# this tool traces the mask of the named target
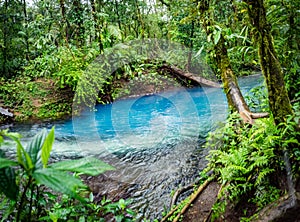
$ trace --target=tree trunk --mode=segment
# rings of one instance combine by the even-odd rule
[[[25,37],[26,50],[25,55],[26,60],[28,61],[30,60],[29,55],[29,45],[28,38],[27,23],[28,20],[27,15],[26,1],[24,0],[23,1],[23,10],[24,16],[25,32],[26,36]]]
[[[175,74],[175,76],[177,76],[181,78],[187,79],[198,85],[204,85],[210,87],[219,88],[221,87],[220,84],[204,78],[196,74],[190,73],[191,72],[186,72],[180,69],[175,66],[170,65],[166,64],[164,64],[161,68],[168,70],[171,74]]]
[[[135,13],[137,17],[137,22],[139,23],[138,26],[139,27],[141,28],[140,32],[142,40],[143,39],[144,39],[145,30],[145,26],[143,20],[140,9],[140,7],[137,0],[135,0],[134,2],[135,8],[135,12],[137,13]]]
[[[78,48],[83,46],[84,42],[84,37],[85,29],[83,25],[83,7],[80,0],[73,0],[73,8],[75,15],[76,18],[74,24],[75,22],[76,27],[75,28],[75,32],[76,44]]]
[[[8,33],[8,26],[7,22],[8,18],[7,14],[8,8],[8,4],[7,0],[5,0],[5,10],[3,26],[3,46],[5,47],[1,47],[3,51],[2,52],[3,59],[2,66],[2,73],[5,77],[9,77],[9,75],[7,67],[7,59],[8,61],[7,55],[8,43],[7,39]]]
[[[204,28],[206,32],[207,36],[212,36],[212,42],[216,42],[214,46],[214,50],[216,55],[215,60],[219,67],[224,89],[227,99],[229,107],[233,110],[237,111],[240,115],[243,120],[248,123],[253,124],[253,119],[267,116],[267,114],[257,114],[251,113],[250,109],[246,103],[237,83],[237,79],[232,68],[225,44],[225,40],[221,32],[220,37],[217,42],[214,38],[212,27],[214,22],[210,15],[208,11],[209,7],[209,1],[205,0],[200,1],[198,6],[200,11],[201,21]]]
[[[92,14],[94,22],[94,25],[95,33],[98,43],[100,55],[104,50],[104,49],[101,33],[101,28],[99,24],[98,25],[98,20],[96,14],[96,10],[95,1],[93,0],[89,1],[91,2]]]
[[[195,24],[194,24],[195,22],[193,18],[192,23],[192,24],[189,41],[189,51],[188,55],[187,68],[188,71],[191,71],[191,69],[192,63],[191,65],[192,60],[193,44],[194,38],[193,40],[194,36],[194,30]]]
[[[253,122],[253,117],[251,116],[251,112],[247,104],[246,103],[237,83],[237,79],[232,68],[225,44],[225,40],[222,33],[218,42],[214,47],[214,48],[216,55],[216,61],[220,70],[221,74],[221,78],[223,83],[224,91],[225,91],[228,102],[229,107],[234,110],[238,111],[244,121],[252,124]]]
[[[292,108],[285,85],[284,81],[283,72],[276,53],[271,33],[271,25],[267,21],[266,15],[266,11],[263,0],[243,0],[247,5],[248,12],[251,23],[256,30],[255,41],[258,45],[259,51],[259,55],[262,72],[265,77],[268,91],[269,105],[274,117],[275,123],[278,124],[286,120],[287,115],[292,114]]]
[[[69,38],[69,27],[68,22],[66,18],[65,0],[61,0],[59,1],[60,3],[60,8],[63,22],[62,20],[62,24],[64,24],[67,26],[64,28],[62,28],[65,33],[66,34],[61,34],[64,36],[65,36],[66,43],[68,44]]]

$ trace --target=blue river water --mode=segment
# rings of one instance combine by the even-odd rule
[[[180,88],[176,90],[141,96],[134,98],[123,99],[107,105],[97,105],[94,111],[84,111],[81,115],[65,120],[53,122],[29,124],[20,124],[9,126],[10,130],[23,134],[25,143],[42,128],[50,129],[54,125],[56,138],[52,154],[58,158],[73,158],[90,155],[96,156],[104,161],[109,163],[115,167],[116,171],[106,173],[105,175],[119,184],[129,184],[131,188],[129,196],[133,199],[133,206],[139,213],[139,219],[146,218],[151,220],[161,216],[161,212],[164,206],[168,206],[170,199],[170,192],[180,185],[184,186],[192,181],[205,166],[205,157],[207,153],[199,144],[204,141],[206,135],[221,122],[224,122],[227,115],[227,104],[225,96],[221,89],[201,87],[197,87],[190,89]],[[262,84],[262,78],[260,74],[238,79],[243,93],[247,92],[254,87]],[[104,182],[100,190],[96,190],[100,195],[109,193],[110,191],[115,190],[120,193],[124,188]]]

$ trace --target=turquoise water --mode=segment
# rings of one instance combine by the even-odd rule
[[[13,125],[8,127],[13,131],[19,131],[24,137],[25,142],[44,127],[50,129],[54,124],[56,140],[54,145],[53,154],[56,158],[71,158],[89,155],[94,155],[114,166],[118,170],[105,174],[112,181],[116,181],[115,185],[104,181],[102,187],[95,191],[100,196],[114,190],[118,193],[127,193],[134,201],[133,206],[139,213],[139,218],[145,218],[152,219],[160,216],[164,206],[168,206],[171,198],[169,193],[180,185],[184,186],[192,181],[206,165],[204,158],[207,154],[207,150],[203,150],[199,144],[204,141],[206,134],[217,126],[219,122],[224,121],[227,115],[227,107],[226,98],[221,89],[195,87],[191,89],[180,88],[172,91],[120,100],[108,105],[97,105],[94,112],[86,111],[80,115],[67,120],[55,122]],[[244,93],[263,81],[260,75],[239,79],[240,87]],[[119,184],[126,184],[129,186],[119,186]],[[124,188],[131,187],[130,192]]]

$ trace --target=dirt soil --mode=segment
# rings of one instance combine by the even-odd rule
[[[211,209],[217,198],[217,195],[220,188],[220,185],[216,182],[211,182],[204,190],[201,194],[195,201],[192,206],[187,211],[184,215],[183,220],[183,222],[197,222],[204,221],[208,218],[210,217]]]
[[[196,222],[211,221],[211,209],[217,198],[219,191],[221,185],[216,182],[211,182],[202,192],[188,209],[185,213],[182,222]],[[285,205],[291,204],[286,200],[282,200],[282,198],[276,202],[269,205],[263,210],[261,212],[259,217],[252,221],[261,222],[273,221],[280,222],[300,222],[300,186],[300,182],[296,188],[298,197],[297,199],[298,203],[293,207],[282,212],[281,213],[282,209],[286,207]],[[227,207],[224,215],[220,218],[213,221],[218,222],[238,222],[241,220],[239,218],[243,216],[242,209],[248,208],[248,209],[252,206],[246,203],[245,203],[237,208],[233,208]],[[278,217],[278,215],[282,215]]]

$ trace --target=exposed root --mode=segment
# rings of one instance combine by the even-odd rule
[[[190,200],[189,201],[182,209],[173,221],[173,222],[177,222],[180,218],[185,212],[193,202],[202,192],[210,183],[214,178],[215,177],[209,177],[197,190],[197,191],[190,196]],[[178,205],[168,213],[161,221],[162,222],[167,221],[168,218],[178,209],[180,205]]]
[[[254,124],[254,120],[256,119],[268,117],[269,115],[269,113],[253,113],[249,111],[245,110],[241,111],[239,113],[241,117],[245,123],[248,123],[252,125]]]
[[[250,114],[253,119],[256,119],[269,117],[269,113],[252,113]]]
[[[192,183],[187,185],[187,186],[177,189],[178,190],[174,193],[170,206],[170,208],[175,205],[176,205],[176,202],[180,194],[182,194],[182,193],[194,188],[195,184],[197,184],[200,180],[201,179],[197,179],[196,181]]]

